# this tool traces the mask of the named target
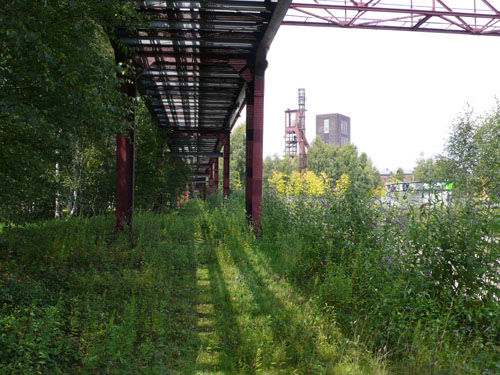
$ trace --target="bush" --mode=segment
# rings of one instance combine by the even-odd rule
[[[176,275],[181,271],[194,269],[194,256],[190,250],[192,246],[185,234],[193,232],[191,216],[157,215],[150,213],[136,213],[133,234],[113,235],[114,218],[110,216],[98,216],[88,219],[73,219],[45,222],[20,228],[4,228],[0,236],[0,319],[0,374],[89,374],[104,373],[115,374],[162,373],[161,369],[168,368],[170,355],[167,346],[173,322],[165,312],[170,308],[171,291],[178,288]]]
[[[499,270],[499,247],[498,206],[493,202],[457,202],[451,206],[440,203],[407,208],[386,208],[376,200],[370,201],[368,196],[353,185],[343,194],[332,194],[320,198],[280,199],[268,193],[264,207],[264,247],[274,268],[290,279],[306,293],[319,296],[319,301],[333,309],[346,331],[365,338],[377,353],[384,352],[396,361],[407,361],[410,355],[415,358],[415,368],[425,371],[427,364],[437,361],[443,369],[455,368],[457,361],[479,371],[490,371],[500,359],[498,355],[493,355],[500,345]],[[487,362],[481,362],[476,358],[490,358]]]

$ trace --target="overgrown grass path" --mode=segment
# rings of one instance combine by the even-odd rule
[[[114,217],[109,215],[83,219],[53,220],[25,226],[4,228],[0,237],[0,374],[154,375],[271,374],[405,374],[498,374],[498,311],[496,301],[451,306],[444,314],[434,307],[444,305],[440,298],[431,298],[437,285],[426,267],[413,263],[425,272],[410,274],[393,252],[394,243],[403,244],[406,237],[396,228],[360,224],[351,231],[342,222],[325,227],[323,211],[310,218],[307,207],[297,215],[280,206],[281,200],[267,207],[262,237],[256,238],[246,220],[242,201],[233,195],[226,203],[191,201],[178,211],[167,213],[140,212],[135,216],[133,232],[117,236],[113,234]],[[462,327],[465,312],[477,313],[475,336],[463,337],[469,326]],[[418,221],[413,224],[417,239],[426,246],[429,231]],[[351,234],[359,228],[371,228],[359,243],[351,242]],[[379,237],[387,231],[395,240],[379,244]],[[332,200],[331,204],[343,212],[343,201]],[[418,292],[407,297],[406,292],[415,286]],[[432,246],[428,251],[432,257],[439,256]],[[476,335],[480,327],[485,327],[484,336]],[[469,243],[463,239],[452,250]],[[462,234],[461,225],[451,233]],[[297,227],[297,217],[303,222]]]
[[[177,329],[185,334],[174,335],[174,341],[169,344],[169,350],[178,355],[172,355],[172,373],[201,375],[228,374],[384,374],[383,366],[367,352],[362,350],[353,342],[344,339],[336,326],[334,315],[322,312],[314,301],[305,299],[293,286],[269,267],[269,261],[254,236],[238,218],[230,218],[223,212],[206,215],[201,212],[193,221],[197,223],[193,231],[192,248],[186,251],[192,251],[196,262],[195,271],[185,268],[185,274],[178,274],[178,291],[172,295],[172,303],[183,319],[176,319]],[[189,285],[186,280],[191,280],[196,285]]]

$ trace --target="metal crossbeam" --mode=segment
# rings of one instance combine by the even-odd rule
[[[399,30],[445,33],[500,36],[500,2],[496,0],[372,0],[365,1],[327,0],[295,0],[291,5],[284,20],[283,25],[318,26],[349,28]]]

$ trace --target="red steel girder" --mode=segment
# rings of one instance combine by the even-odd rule
[[[229,185],[230,179],[230,136],[226,135],[223,140],[223,145],[224,149],[223,156],[223,197],[228,198],[230,194],[230,183]]]
[[[246,139],[246,210],[249,221],[253,224],[256,231],[258,232],[262,229],[261,224],[262,181],[263,153],[264,108],[264,93],[265,79],[264,74],[260,75],[254,74],[254,80],[248,85],[247,108]]]
[[[260,230],[262,191],[262,152],[264,73],[267,66],[266,55],[292,0],[271,1],[267,0],[135,0],[134,3],[151,16],[149,27],[139,28],[135,33],[125,29],[118,29],[117,38],[129,48],[128,52],[138,70],[137,81],[142,94],[148,96],[148,108],[159,121],[160,127],[171,132],[169,140],[170,156],[178,156],[190,160],[210,160],[213,165],[210,169],[209,180],[197,181],[193,178],[193,187],[202,188],[201,193],[204,197],[208,186],[210,192],[217,188],[219,175],[217,158],[223,156],[223,194],[226,199],[229,195],[230,132],[246,103],[248,95],[252,96],[252,124],[248,127],[250,153],[247,163],[251,170],[247,184],[252,186],[251,195],[247,195],[248,218]],[[204,132],[210,128],[214,132]],[[217,130],[223,134],[214,134]]]
[[[325,0],[321,1],[313,0],[295,0],[291,5],[283,22],[284,25],[321,26],[349,28],[381,29],[463,34],[500,36],[500,6],[496,1],[494,6],[489,0],[464,0],[460,1],[444,0],[373,0],[365,1]]]
[[[120,232],[126,229],[131,230],[133,217],[134,201],[134,193],[135,141],[135,133],[133,127],[124,134],[117,133],[116,138],[116,218],[115,231]],[[125,81],[126,77],[121,77],[124,81],[121,87],[121,92],[126,94],[132,98],[136,96],[137,88],[134,79]],[[125,119],[134,125],[135,120],[135,115],[132,109]]]
[[[214,171],[214,190],[216,191],[218,190],[219,180],[219,159],[217,158],[213,158],[212,160]]]

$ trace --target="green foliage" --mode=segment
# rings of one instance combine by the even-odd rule
[[[471,108],[466,108],[463,114],[459,115],[451,127],[451,132],[446,142],[444,153],[435,157],[426,159],[422,156],[418,159],[415,169],[415,179],[421,181],[454,181],[454,197],[471,199],[486,198],[500,193],[500,157],[498,151],[498,145],[500,141],[500,106],[498,102],[496,108],[490,113],[485,114],[481,119],[475,116]]]
[[[138,207],[152,207],[162,194],[165,204],[172,204],[176,193],[185,187],[187,168],[177,160],[165,162],[162,168],[158,167],[158,153],[165,140],[155,131],[156,127],[141,98],[133,102],[119,90],[121,83],[118,74],[128,71],[128,65],[116,66],[113,47],[121,54],[121,45],[114,37],[116,27],[131,29],[143,20],[130,2],[87,0],[65,1],[61,0],[41,1],[16,0],[3,3],[0,18],[0,156],[3,161],[0,166],[0,221],[12,223],[30,222],[52,216],[89,216],[106,212],[114,207],[115,173],[115,133],[126,133],[129,125],[124,119],[124,115],[135,109],[137,128],[136,140],[137,148],[136,200]]]
[[[204,330],[196,362],[196,373],[207,371],[217,371],[234,374],[251,374],[255,373],[274,374],[312,373],[325,374],[345,373],[358,374],[385,374],[383,365],[360,345],[356,345],[343,337],[330,314],[323,314],[313,298],[309,300],[292,287],[289,281],[271,268],[267,257],[273,249],[266,240],[255,238],[244,217],[242,194],[232,196],[227,204],[209,209],[203,206],[197,222],[204,244],[200,251],[200,265],[198,273],[206,291],[203,299],[204,315],[203,326],[213,320],[212,330]],[[206,304],[215,306],[212,314],[208,314]]]
[[[236,192],[222,206],[220,196],[205,201],[192,201],[170,215],[136,213],[132,235],[112,235],[113,216],[95,216],[89,219],[72,218],[2,229],[0,241],[0,372],[7,374],[41,373],[110,374],[163,373],[165,368],[178,374],[214,371],[239,374],[260,372],[270,374],[316,371],[325,374],[347,373],[360,374],[440,374],[493,374],[497,371],[500,324],[497,260],[500,255],[497,240],[500,233],[497,202],[431,206],[386,210],[355,184],[344,184],[343,192],[314,198],[303,195],[289,200],[266,196],[262,236],[257,239],[247,224],[243,208],[243,191]]]
[[[456,183],[454,191],[460,196],[471,198],[484,197],[489,196],[488,192],[495,196],[500,190],[500,157],[497,149],[500,142],[500,104],[497,102],[497,107],[490,113],[485,115],[482,119],[474,116],[471,109],[467,108],[464,114],[460,115],[452,126],[450,136],[447,141],[444,155],[438,157],[440,169],[447,179]]]
[[[341,148],[340,147],[323,143],[318,136],[309,149],[307,154],[308,164],[308,169],[317,174],[325,173],[331,179],[338,180],[343,173],[349,175],[353,183],[367,190],[374,190],[380,183],[380,176],[377,170],[373,167],[371,162],[365,153],[358,154],[356,146],[349,144]]]
[[[476,168],[476,174],[481,174],[481,189],[492,192],[492,195],[500,193],[500,154],[498,151],[498,146],[500,143],[500,103],[497,103],[496,109],[484,119],[476,133],[476,142],[478,145],[478,160]]]
[[[442,156],[433,157],[425,159],[422,153],[417,161],[414,169],[415,177],[415,181],[434,182],[441,181],[445,181],[450,177],[447,174],[447,169],[449,168],[446,163],[447,163],[444,157]]]
[[[309,171],[301,173],[297,171],[293,171],[290,176],[275,172],[273,176],[269,180],[270,189],[280,197],[296,197],[304,195],[307,196],[320,196],[324,194],[329,187],[329,183],[324,176],[316,176],[313,172]]]
[[[246,181],[246,123],[241,123],[234,128],[230,137],[230,156],[231,154],[230,163],[230,189],[233,191],[241,187]]]
[[[500,295],[498,271],[495,261],[500,257],[498,215],[498,208],[493,201],[487,205],[475,202],[445,206],[440,203],[433,206],[424,205],[419,208],[386,210],[377,200],[370,202],[367,194],[352,184],[345,194],[285,201],[268,196],[264,208],[263,239],[273,251],[268,254],[270,265],[305,292],[314,294],[333,311],[338,322],[346,332],[359,337],[376,352],[384,352],[391,360],[395,373],[495,373],[499,362],[498,349],[500,342],[500,313],[497,302]]]
[[[319,287],[319,294],[321,301],[330,306],[344,306],[346,307],[350,305],[352,301],[353,285],[352,279],[345,273],[344,269],[341,265],[330,262],[327,265],[325,273],[325,278]],[[325,263],[328,263],[326,259]]]
[[[399,167],[396,172],[391,178],[392,181],[397,182],[403,182],[405,179],[405,177],[403,169],[400,167]]]
[[[79,200],[86,202],[92,198],[103,196],[102,202],[96,202],[95,206],[100,207],[108,205],[110,194],[105,186],[109,171],[104,164],[102,174],[95,165],[107,162],[107,151],[104,146],[109,135],[122,130],[126,125],[122,119],[130,104],[118,89],[119,85],[113,53],[108,35],[112,34],[113,24],[130,10],[130,6],[121,4],[117,1],[39,1],[18,0],[3,2],[0,20],[0,156],[3,161],[0,167],[0,216],[2,220],[20,222],[53,215],[55,195],[58,191],[65,200],[70,195],[80,196]],[[88,192],[81,192],[77,185],[84,184],[83,180],[91,185]],[[73,186],[70,192],[62,191],[65,184]],[[55,176],[56,162],[60,167],[60,174]],[[85,170],[87,164],[92,164],[91,170]],[[89,207],[87,211],[94,212],[96,207]]]
[[[194,259],[189,250],[193,245],[181,231],[192,231],[192,220],[183,217],[136,214],[132,236],[135,246],[131,245],[128,237],[111,235],[114,217],[108,216],[97,216],[90,219],[72,219],[46,222],[38,225],[29,225],[24,228],[6,228],[0,238],[0,244],[3,250],[0,258],[0,374],[50,373],[55,374],[92,374],[99,373],[122,374],[161,374],[164,368],[171,368],[172,360],[171,346],[172,339],[181,337],[180,323],[186,323],[186,317],[169,314],[175,301],[172,291],[183,290],[183,283],[194,271]]]
[[[263,185],[266,190],[269,186],[269,180],[277,173],[281,173],[290,176],[293,172],[298,171],[298,158],[290,159],[289,155],[285,155],[283,159],[282,159],[276,154],[272,156],[267,156],[263,161]]]
[[[145,209],[159,208],[158,209],[176,207],[176,198],[183,193],[188,183],[190,183],[191,171],[190,167],[180,158],[169,158],[164,155],[167,150],[167,136],[164,131],[160,130],[156,121],[154,121],[147,109],[144,102],[140,101],[137,107],[136,126],[136,153],[135,176],[135,207]],[[161,208],[159,200],[162,200]],[[163,157],[160,151],[163,150]]]
[[[177,374],[198,374],[212,372],[235,374],[254,374],[306,373],[312,369],[317,373],[385,374],[381,361],[366,351],[361,344],[351,342],[343,337],[330,314],[324,314],[313,299],[307,300],[286,280],[272,270],[263,255],[268,252],[267,243],[255,237],[246,220],[243,208],[243,195],[240,190],[221,205],[217,200],[193,201],[171,215],[140,213],[135,216],[134,230],[131,236],[112,236],[113,217],[100,215],[89,219],[73,218],[17,228],[6,228],[0,237],[0,245],[4,251],[0,256],[0,373],[8,375],[33,373],[72,374],[165,374],[165,370]]]
[[[469,194],[470,190],[469,185],[472,189],[472,184],[474,184],[474,179],[473,172],[475,171],[478,157],[478,145],[475,141],[477,128],[477,123],[473,116],[471,109],[467,109],[465,113],[460,117],[456,121],[452,126],[451,133],[446,145],[446,156],[449,167],[450,180],[456,181],[456,191]]]

